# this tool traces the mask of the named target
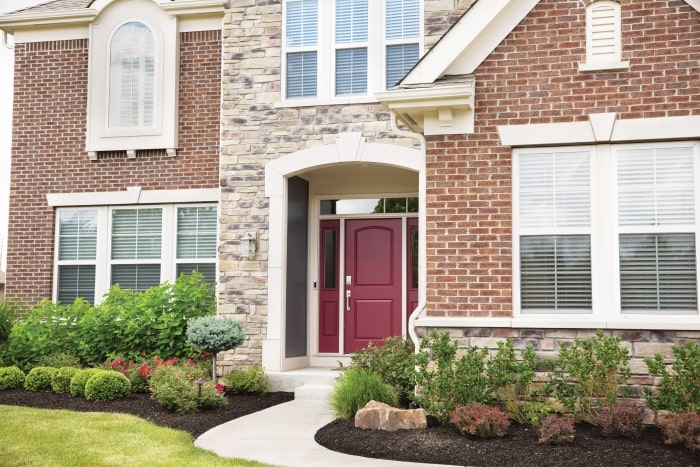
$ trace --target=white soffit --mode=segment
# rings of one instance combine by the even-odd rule
[[[460,75],[473,73],[478,66],[505,38],[541,0],[478,0],[460,19],[408,74],[400,83],[404,85],[430,83],[445,75]]]

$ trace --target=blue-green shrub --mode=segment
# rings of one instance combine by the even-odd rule
[[[215,353],[235,348],[243,342],[244,338],[244,334],[238,321],[221,316],[206,316],[194,319],[188,322],[186,334],[189,342],[198,348],[204,351]]]
[[[51,380],[53,375],[58,369],[51,367],[35,367],[25,376],[24,388],[30,391],[36,391],[51,388]]]
[[[24,382],[25,378],[25,373],[21,370],[15,366],[6,367],[0,368],[0,390],[4,390],[17,388],[22,386]]]
[[[130,394],[131,385],[128,378],[124,375],[118,372],[112,371],[104,371],[93,375],[86,381],[84,394],[87,400],[96,401],[111,400],[128,397]]]
[[[73,377],[80,369],[73,367],[63,367],[57,369],[53,374],[51,378],[51,388],[56,394],[70,393],[70,384]]]

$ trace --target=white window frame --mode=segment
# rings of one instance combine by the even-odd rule
[[[386,47],[384,14],[386,6],[385,0],[368,0],[368,39],[367,43],[368,77],[368,86],[366,94],[335,96],[335,52],[336,48],[335,37],[335,0],[318,0],[318,45],[314,47],[296,47],[291,49],[287,46],[285,31],[287,9],[285,0],[283,4],[282,26],[282,68],[281,101],[279,107],[327,105],[347,103],[359,103],[378,102],[373,94],[386,90]],[[316,96],[287,98],[286,94],[287,82],[287,53],[308,50],[317,50],[317,69],[319,73]],[[424,30],[423,25],[424,13],[423,0],[419,0],[420,19],[419,24],[420,36],[418,40],[419,58],[422,54],[424,43]],[[388,45],[411,43],[416,41],[391,41]]]
[[[586,8],[586,63],[579,63],[579,71],[584,72],[624,70],[629,68],[629,61],[622,61],[621,28],[621,6],[619,2],[610,0],[600,0],[589,4]],[[612,41],[613,53],[598,54],[597,49],[601,26],[600,12],[611,15],[609,29],[606,31],[607,35],[606,40]]]
[[[513,273],[513,288],[514,316],[522,316],[529,319],[536,316],[559,317],[569,320],[586,316],[594,316],[596,312],[597,282],[595,276],[597,246],[594,233],[598,227],[598,217],[596,212],[595,179],[597,159],[595,146],[569,146],[565,147],[513,149]],[[592,310],[559,311],[553,310],[530,310],[523,312],[521,308],[521,290],[520,283],[521,279],[520,262],[520,237],[528,235],[544,235],[548,236],[563,235],[586,235],[590,236],[591,254],[591,286]],[[539,153],[552,153],[554,152],[588,152],[590,156],[590,184],[591,188],[590,205],[590,225],[586,227],[569,227],[533,228],[525,229],[520,226],[520,201],[519,197],[520,181],[519,177],[520,157],[524,155]]]
[[[612,146],[611,155],[611,165],[612,211],[614,218],[611,239],[613,248],[615,252],[615,260],[613,266],[615,283],[614,307],[621,319],[630,320],[650,317],[658,319],[666,318],[670,320],[681,319],[685,316],[690,317],[700,317],[700,310],[695,310],[695,313],[681,312],[676,313],[668,312],[655,313],[651,311],[631,311],[623,312],[621,308],[620,264],[619,259],[619,238],[621,234],[632,234],[636,233],[645,234],[682,233],[694,234],[696,250],[696,275],[697,285],[700,293],[700,258],[698,250],[700,250],[700,230],[698,226],[700,214],[700,156],[700,144],[692,142],[633,144],[622,144]],[[617,181],[617,160],[619,152],[630,149],[650,148],[659,149],[676,148],[691,147],[693,152],[694,205],[695,215],[694,224],[640,226],[629,226],[621,227],[619,220],[619,197]]]
[[[173,282],[177,277],[177,264],[181,262],[212,263],[217,265],[217,255],[212,258],[189,260],[177,260],[176,255],[177,227],[177,212],[178,208],[201,207],[217,207],[218,218],[218,203],[205,202],[201,203],[153,204],[130,204],[106,206],[87,206],[57,207],[55,236],[54,261],[53,300],[57,300],[58,294],[58,266],[69,265],[95,264],[95,290],[94,303],[100,303],[104,294],[108,292],[111,285],[111,270],[113,264],[161,264],[160,282],[168,281]],[[149,209],[156,208],[162,210],[161,249],[161,258],[145,260],[112,260],[111,255],[112,231],[112,216],[114,211],[120,209]],[[64,211],[91,210],[97,211],[97,243],[95,260],[59,261],[58,257],[59,233],[59,212]],[[218,244],[218,227],[216,244]],[[215,269],[218,278],[218,268]]]
[[[651,142],[627,144],[600,144],[588,146],[568,146],[533,148],[513,148],[513,318],[511,324],[518,327],[541,326],[553,327],[555,323],[564,327],[623,329],[697,329],[700,324],[700,311],[693,314],[667,312],[621,312],[619,251],[619,235],[621,231],[618,220],[617,151],[636,148],[659,148],[692,147],[694,163],[695,224],[693,228],[659,227],[636,230],[646,233],[669,232],[695,232],[697,278],[700,285],[700,231],[698,227],[700,208],[700,141],[679,141],[675,142]],[[522,312],[520,305],[520,261],[519,240],[523,230],[519,228],[518,169],[518,154],[564,150],[575,148],[590,148],[592,157],[591,165],[592,169],[591,187],[592,193],[591,218],[591,258],[593,306],[590,314],[573,314],[550,312],[542,313]],[[623,233],[632,230],[628,228]]]
[[[178,125],[178,97],[179,43],[177,19],[164,12],[160,6],[149,0],[134,0],[130,2],[119,2],[104,10],[99,22],[90,25],[89,34],[88,106],[87,115],[86,150],[94,160],[98,151],[131,151],[149,149],[168,149],[172,155],[177,147]],[[144,24],[152,31],[156,45],[155,49],[154,118],[153,126],[148,128],[112,128],[108,127],[109,87],[109,63],[111,39],[115,31],[124,24],[132,21]]]

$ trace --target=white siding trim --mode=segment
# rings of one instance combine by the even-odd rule
[[[114,205],[179,203],[208,202],[219,202],[220,193],[218,188],[203,189],[169,190],[149,190],[141,191],[140,187],[129,187],[126,191],[106,192],[60,193],[50,193],[46,195],[48,205],[52,207],[81,206],[95,206]]]

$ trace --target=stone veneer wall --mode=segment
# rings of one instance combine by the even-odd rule
[[[583,340],[594,336],[597,330],[585,329],[576,329],[492,328],[481,327],[477,328],[448,328],[438,329],[438,332],[448,332],[453,340],[457,340],[460,350],[472,347],[488,348],[493,354],[498,348],[497,343],[511,338],[517,354],[529,345],[533,346],[539,358],[553,358],[557,356],[560,346],[567,346],[572,344],[576,338]],[[663,356],[666,362],[674,361],[672,350],[673,345],[682,345],[689,341],[700,341],[700,330],[692,331],[649,331],[627,330],[606,330],[603,334],[619,337],[623,347],[627,348],[630,356],[629,366],[632,374],[624,388],[630,390],[630,398],[645,401],[641,386],[652,386],[656,383],[655,378],[649,375],[647,365],[643,362],[644,357],[650,357],[657,353]],[[652,423],[654,415],[651,410],[647,410],[644,423]],[[417,328],[418,335],[423,338],[430,330],[426,328]]]
[[[220,173],[221,179],[221,219],[219,255],[220,272],[219,283],[219,314],[234,316],[243,323],[247,339],[240,348],[226,354],[220,361],[225,374],[232,365],[243,366],[261,362],[261,348],[267,332],[267,292],[268,210],[264,184],[264,168],[266,163],[281,156],[318,145],[334,143],[339,132],[361,132],[367,141],[391,144],[414,145],[416,140],[396,137],[390,133],[389,112],[380,103],[295,107],[277,107],[281,99],[281,66],[282,2],[265,0],[235,1],[225,13],[223,31],[222,129]],[[424,0],[426,48],[435,43],[472,2],[468,0]],[[239,254],[239,238],[244,231],[255,231],[258,236],[258,253],[253,260],[242,259]]]

